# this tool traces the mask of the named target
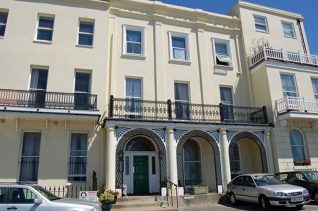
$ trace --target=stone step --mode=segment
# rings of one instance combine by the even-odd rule
[[[151,210],[160,209],[160,206],[161,202],[154,200],[157,198],[154,196],[127,196],[129,197],[119,198],[117,199],[117,203],[113,205],[113,210],[128,210],[135,209],[140,211],[141,210]]]

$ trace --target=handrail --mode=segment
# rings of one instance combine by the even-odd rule
[[[167,178],[166,181],[166,189],[167,189],[166,193],[167,201],[169,201],[169,197],[168,188],[169,186],[171,194],[170,193],[171,204],[173,208],[173,192],[172,188],[175,187],[176,189],[176,201],[177,205],[176,205],[178,209],[178,185]],[[168,205],[169,207],[169,202]]]

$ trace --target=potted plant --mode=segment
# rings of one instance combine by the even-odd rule
[[[103,211],[110,211],[112,207],[112,205],[114,201],[114,195],[112,194],[108,191],[103,191],[105,192],[100,193],[99,198],[99,202],[100,202],[102,206],[101,206]]]
[[[207,194],[208,192],[208,186],[206,185],[195,185],[190,188],[190,192],[192,195],[203,194]]]
[[[110,193],[114,196],[114,199],[113,204],[116,204],[118,195],[119,195],[119,192],[118,191],[114,191],[109,189],[109,190],[106,191]]]

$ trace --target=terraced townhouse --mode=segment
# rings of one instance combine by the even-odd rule
[[[233,176],[243,173],[260,172],[273,172],[303,168],[318,168],[317,137],[318,56],[310,55],[302,15],[241,1],[226,15],[166,4],[158,1],[136,0],[52,0],[48,1],[2,0],[0,4],[0,166],[0,182],[31,182],[46,186],[75,186],[88,184],[96,187],[106,183],[107,188],[121,190],[126,186],[128,194],[147,194],[160,193],[168,180],[178,185],[181,194],[194,185],[205,184],[210,192],[224,192],[226,185]]]

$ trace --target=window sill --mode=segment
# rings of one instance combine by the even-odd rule
[[[0,36],[0,39],[4,39],[4,36]]]
[[[42,44],[50,44],[48,45],[52,44],[52,41],[39,40],[35,40],[32,42]]]
[[[266,34],[270,34],[269,31],[266,31],[255,29],[256,32],[265,33]]]
[[[230,66],[223,65],[215,64],[214,68],[218,68],[228,70],[233,70],[234,68],[232,65]]]
[[[76,47],[85,48],[91,48],[89,49],[93,48],[93,45],[88,45],[76,44]]]
[[[141,54],[123,54],[122,53],[121,58],[132,59],[141,60],[145,60],[146,58],[146,56]]]
[[[286,36],[284,35],[285,38],[294,39],[296,40],[297,38],[296,37],[292,37]]]
[[[170,59],[169,62],[170,64],[174,64],[185,65],[190,66],[191,65],[191,61],[187,60],[182,60]]]

